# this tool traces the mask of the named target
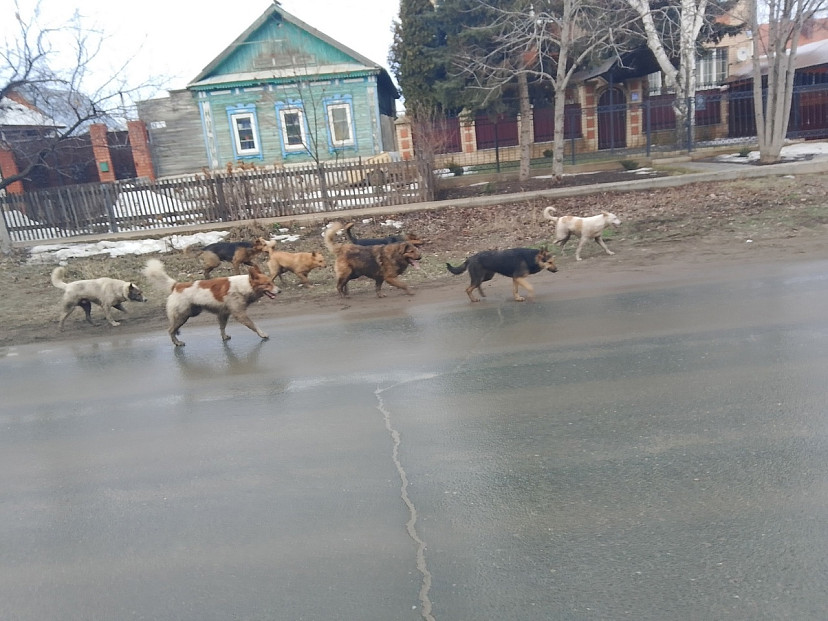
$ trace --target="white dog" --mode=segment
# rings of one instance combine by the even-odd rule
[[[598,215],[588,217],[568,216],[557,217],[552,215],[557,210],[550,205],[543,210],[544,218],[555,223],[555,243],[561,246],[562,252],[564,246],[572,234],[580,238],[576,251],[576,260],[581,261],[580,252],[587,240],[592,239],[598,243],[610,256],[616,254],[609,249],[602,238],[603,230],[610,225],[617,227],[621,222],[617,216],[609,212],[603,212]]]
[[[143,302],[147,301],[138,287],[133,283],[117,279],[105,277],[94,279],[80,280],[69,283],[64,282],[65,269],[57,266],[50,275],[52,284],[63,291],[62,306],[62,313],[59,323],[59,329],[63,330],[65,321],[75,308],[79,306],[84,310],[87,322],[92,324],[91,315],[91,303],[97,304],[102,307],[106,318],[113,327],[121,324],[113,318],[112,313],[113,308],[125,313],[127,312],[122,303],[128,300]]]
[[[149,259],[144,270],[144,274],[153,286],[168,294],[166,309],[169,321],[169,334],[174,345],[178,347],[185,344],[177,338],[180,329],[189,318],[197,316],[204,310],[217,316],[222,340],[226,341],[230,339],[225,330],[228,320],[231,316],[254,332],[262,339],[267,339],[268,335],[258,328],[247,313],[247,307],[263,296],[273,299],[280,289],[254,265],[250,267],[248,275],[240,275],[188,282],[177,282],[166,273],[163,263],[157,259]]]

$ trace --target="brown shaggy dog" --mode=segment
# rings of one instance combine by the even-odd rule
[[[307,275],[314,269],[327,267],[324,256],[319,252],[288,252],[275,250],[276,240],[266,241],[265,250],[269,256],[267,263],[270,276],[274,282],[277,275],[284,284],[283,273],[288,272],[294,273],[305,286],[311,285]]]
[[[223,261],[229,262],[233,265],[234,274],[239,275],[241,264],[252,266],[254,257],[264,251],[267,241],[262,238],[258,238],[253,242],[218,242],[205,246],[199,255],[204,272],[204,279],[209,278],[212,271]]]
[[[419,269],[418,261],[422,258],[419,249],[410,242],[404,242],[370,246],[361,246],[349,243],[335,243],[334,238],[336,233],[345,228],[341,222],[332,222],[325,231],[324,236],[326,246],[335,257],[334,269],[336,280],[336,289],[341,296],[348,297],[348,281],[364,276],[374,280],[377,297],[385,297],[380,288],[384,282],[401,289],[408,295],[413,295],[408,286],[399,279],[409,265]]]
[[[169,293],[166,304],[166,309],[169,322],[169,333],[174,346],[182,346],[186,344],[177,338],[180,329],[188,319],[198,315],[204,310],[217,315],[222,341],[231,339],[225,332],[227,321],[231,316],[257,334],[261,339],[267,339],[268,335],[259,329],[247,314],[246,310],[248,306],[263,296],[274,298],[279,291],[272,281],[255,266],[249,267],[249,274],[179,283],[166,273],[162,262],[157,259],[149,259],[143,273],[155,287]]]

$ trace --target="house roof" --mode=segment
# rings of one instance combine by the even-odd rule
[[[828,64],[828,39],[826,39],[806,44],[797,48],[796,56],[794,60],[794,69],[801,69],[826,64]],[[753,60],[749,59],[741,63],[735,65],[731,68],[728,81],[736,81],[752,78],[753,72]],[[768,70],[768,61],[766,56],[762,56],[759,60],[762,73],[766,74]]]
[[[318,79],[333,75],[351,77],[369,75],[378,75],[378,81],[393,89],[396,97],[400,97],[386,70],[380,65],[330,37],[282,9],[278,4],[274,3],[223,51],[204,68],[190,83],[187,87],[196,90],[234,85],[233,86],[247,85],[264,82],[295,81],[297,77],[311,76]],[[247,45],[256,31],[274,17],[288,23],[316,38],[350,58],[353,62],[303,67],[297,64],[288,68],[272,67],[234,73],[213,74],[222,64],[243,46]]]
[[[37,128],[49,127],[53,128],[61,126],[45,115],[31,107],[26,106],[11,99],[5,97],[0,100],[0,126],[24,128],[27,127],[39,127]]]

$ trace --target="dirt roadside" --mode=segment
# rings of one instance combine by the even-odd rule
[[[408,270],[403,277],[415,289],[412,297],[386,285],[387,298],[376,299],[372,282],[362,279],[351,284],[351,297],[345,301],[335,294],[330,256],[324,251],[320,232],[329,219],[290,228],[300,240],[284,244],[284,251],[323,250],[330,266],[310,273],[311,287],[300,287],[293,275],[286,274],[282,292],[275,301],[262,300],[250,308],[253,319],[333,314],[345,318],[398,313],[418,304],[448,303],[469,304],[464,292],[468,276],[453,276],[445,270],[445,261],[458,262],[470,254],[486,248],[533,247],[551,243],[553,230],[540,214],[545,205],[554,205],[560,214],[590,215],[604,209],[618,215],[623,225],[603,236],[616,255],[608,256],[595,244],[587,245],[581,262],[574,261],[574,241],[569,242],[564,255],[554,246],[559,273],[532,276],[538,297],[589,295],[632,287],[651,278],[691,277],[701,279],[715,277],[718,266],[729,264],[755,265],[828,258],[824,235],[828,219],[828,174],[765,177],[623,193],[606,192],[580,197],[518,201],[483,207],[452,207],[449,201],[444,209],[393,214],[367,222],[358,219],[354,229],[363,237],[388,235],[390,229],[379,225],[385,218],[402,223],[402,230],[416,233],[428,240],[420,270]],[[146,304],[128,303],[121,327],[109,327],[98,308],[93,308],[94,327],[84,322],[81,310],[74,311],[62,333],[57,326],[60,292],[49,283],[54,264],[31,263],[24,252],[0,258],[0,316],[4,317],[0,338],[0,356],[19,344],[85,340],[111,336],[165,331],[164,300],[142,279],[141,268],[152,255],[162,259],[171,275],[180,280],[199,278],[197,259],[180,252],[151,255],[71,259],[67,266],[67,280],[107,276],[137,281],[151,300]],[[486,304],[510,303],[511,283],[498,276],[488,286]],[[241,239],[254,234],[272,235],[274,227],[261,226],[231,231],[231,235]],[[216,324],[212,315],[191,319],[193,325]],[[230,335],[246,331],[230,322]],[[215,275],[231,273],[227,268]]]

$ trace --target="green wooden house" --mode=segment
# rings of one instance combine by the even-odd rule
[[[268,165],[344,160],[395,151],[394,124],[399,93],[385,69],[296,18],[274,3],[242,34],[199,73],[185,89],[170,92],[169,97],[138,103],[139,118],[147,124],[153,161],[158,177],[225,167],[229,162]]]

